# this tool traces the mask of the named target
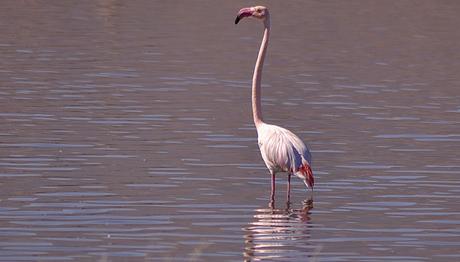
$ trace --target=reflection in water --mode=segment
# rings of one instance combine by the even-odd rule
[[[288,202],[285,209],[268,208],[256,209],[255,219],[249,226],[245,228],[245,249],[244,253],[245,261],[256,261],[264,259],[276,260],[279,259],[291,259],[294,261],[303,258],[314,256],[315,252],[318,248],[313,246],[309,243],[310,239],[311,220],[310,211],[313,207],[313,198],[304,201],[301,209],[293,209]]]

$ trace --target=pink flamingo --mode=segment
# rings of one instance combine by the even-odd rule
[[[264,23],[264,33],[254,71],[252,85],[252,103],[253,117],[258,135],[258,143],[262,157],[271,175],[271,199],[270,206],[274,206],[275,182],[275,174],[278,172],[287,172],[287,200],[289,203],[290,197],[290,182],[291,174],[294,174],[304,182],[307,187],[313,189],[314,183],[314,179],[311,167],[311,155],[308,148],[297,136],[287,129],[278,126],[265,123],[262,118],[261,107],[261,84],[262,70],[268,44],[270,31],[270,17],[269,10],[263,6],[257,6],[240,9],[236,18],[235,25],[243,18],[248,17],[253,17],[260,20]]]

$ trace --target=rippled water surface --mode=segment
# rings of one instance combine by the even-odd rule
[[[285,203],[285,175],[279,174],[275,209],[268,208],[270,179],[259,153],[250,108],[250,80],[263,28],[255,21],[244,20],[237,26],[233,24],[236,11],[249,4],[244,1],[98,1],[6,1],[0,10],[0,230],[0,261],[259,261],[460,261],[460,33],[459,3],[451,1],[265,1],[272,13],[272,34],[263,80],[263,108],[266,121],[288,127],[308,143],[312,151],[316,186],[312,197],[300,181],[294,179],[290,206]]]

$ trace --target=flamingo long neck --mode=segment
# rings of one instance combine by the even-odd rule
[[[255,66],[253,77],[252,86],[252,104],[253,116],[254,122],[256,127],[259,127],[263,122],[261,107],[261,85],[262,71],[268,45],[269,40],[270,26],[270,19],[267,13],[267,17],[264,21],[264,33],[263,37],[259,51],[257,60]]]

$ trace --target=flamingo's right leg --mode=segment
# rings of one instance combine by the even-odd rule
[[[289,204],[290,200],[290,194],[291,184],[290,186],[291,178],[291,173],[288,173],[287,186],[287,201]]]
[[[269,206],[272,208],[274,208],[275,196],[275,172],[271,170],[270,169],[271,179],[271,195],[270,202]]]

